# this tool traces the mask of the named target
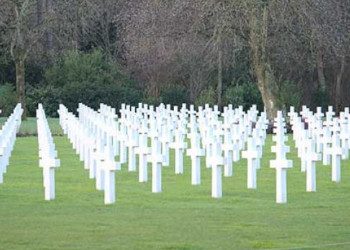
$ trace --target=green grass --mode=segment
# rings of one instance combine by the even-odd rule
[[[36,118],[32,117],[30,117],[25,120],[22,121],[20,129],[18,136],[28,136],[37,135],[37,131]],[[50,128],[52,135],[58,136],[62,136],[63,134],[58,121],[58,118],[47,118]],[[8,119],[4,117],[0,117],[0,126],[4,125],[2,124]]]
[[[305,190],[305,174],[300,172],[300,164],[294,148],[288,158],[294,159],[294,168],[288,171],[288,203],[283,205],[275,203],[275,171],[268,166],[268,162],[274,155],[270,153],[271,139],[269,135],[261,168],[258,172],[258,190],[250,190],[246,189],[246,160],[241,160],[235,167],[234,177],[223,178],[223,199],[211,199],[211,170],[202,167],[202,185],[193,187],[190,183],[190,159],[185,157],[185,173],[181,175],[174,175],[174,166],[164,167],[162,171],[163,192],[159,194],[151,194],[151,182],[140,184],[137,179],[137,173],[128,173],[126,165],[116,176],[117,203],[107,206],[103,205],[103,192],[94,189],[95,181],[88,178],[88,174],[75,154],[66,137],[54,137],[62,166],[56,171],[56,200],[50,202],[44,201],[41,170],[38,166],[37,138],[33,137],[22,137],[17,139],[8,171],[4,176],[4,183],[0,185],[0,249],[253,249],[286,248],[310,249],[310,245],[325,249],[350,249],[350,231],[350,161],[343,161],[342,170],[342,182],[338,184],[331,182],[331,166],[317,166],[317,192],[308,194]],[[171,163],[175,159],[172,152]]]

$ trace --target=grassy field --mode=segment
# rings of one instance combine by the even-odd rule
[[[22,122],[20,130],[18,134],[18,136],[24,136],[37,135],[36,118],[32,117],[30,117],[26,119],[28,120],[22,121]],[[58,118],[48,118],[48,121],[52,135],[58,136],[62,136],[63,135],[62,131],[58,122]],[[5,122],[7,118],[3,117],[0,117],[0,127]]]
[[[66,137],[54,137],[62,166],[56,171],[56,200],[49,202],[44,201],[41,170],[38,166],[37,137],[22,137],[17,139],[8,171],[4,176],[4,183],[0,185],[0,249],[272,249],[350,249],[350,161],[342,161],[342,182],[338,184],[331,182],[331,167],[317,164],[317,192],[308,194],[305,190],[305,174],[300,172],[300,164],[294,148],[289,156],[294,162],[294,168],[288,171],[288,204],[281,205],[275,204],[275,171],[269,168],[268,162],[274,155],[270,153],[271,137],[268,138],[264,156],[258,175],[258,190],[250,190],[246,189],[246,161],[242,160],[234,166],[235,176],[223,179],[223,198],[217,200],[210,197],[211,170],[202,167],[202,185],[193,187],[190,183],[190,159],[185,157],[185,173],[181,175],[174,175],[174,166],[164,167],[162,174],[163,192],[159,194],[151,194],[151,182],[140,184],[137,180],[137,173],[128,173],[126,165],[116,176],[117,204],[107,206],[103,205],[103,193],[94,189],[94,180],[88,179],[88,174],[74,152]],[[172,153],[170,162],[174,162]]]

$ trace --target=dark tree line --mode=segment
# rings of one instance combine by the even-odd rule
[[[11,81],[14,73],[18,100],[25,106],[26,86],[26,76],[34,73],[29,71],[31,65],[36,65],[43,70],[56,62],[59,57],[67,51],[76,50],[86,53],[98,48],[111,60],[121,66],[121,70],[145,90],[145,95],[151,98],[158,98],[164,90],[177,86],[188,91],[188,101],[193,102],[204,96],[214,97],[219,106],[223,105],[230,88],[248,82],[256,85],[261,95],[262,100],[270,118],[277,110],[290,105],[288,92],[300,93],[300,103],[314,106],[332,104],[339,110],[350,103],[350,65],[349,61],[350,41],[350,0],[175,0],[171,1],[159,0],[100,0],[0,0],[0,64],[8,70],[1,69],[1,81]]]

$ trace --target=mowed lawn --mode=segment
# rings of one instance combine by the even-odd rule
[[[36,122],[37,121],[35,117],[28,117],[26,121],[22,121],[20,129],[18,135],[21,136],[28,136],[37,135]],[[63,134],[58,121],[58,118],[47,118],[50,128],[52,135],[60,136],[64,135]],[[7,118],[5,117],[0,117],[0,128],[6,122]]]
[[[308,194],[305,190],[305,173],[300,173],[300,162],[297,158],[295,148],[287,157],[294,160],[294,168],[288,171],[288,204],[275,204],[275,171],[269,168],[269,162],[274,156],[271,152],[271,136],[268,137],[261,168],[258,172],[258,190],[247,190],[246,185],[246,160],[242,160],[234,166],[234,177],[223,177],[223,199],[211,199],[211,170],[202,165],[202,185],[192,187],[190,177],[190,159],[185,156],[185,173],[181,175],[174,175],[174,153],[171,154],[171,166],[162,168],[162,180],[163,192],[159,194],[151,194],[151,181],[139,184],[137,172],[128,172],[126,164],[116,175],[117,202],[113,205],[104,206],[103,201],[103,192],[95,190],[95,180],[90,180],[67,138],[59,136],[54,138],[62,166],[56,171],[56,201],[44,201],[42,182],[42,172],[38,165],[37,137],[18,137],[7,172],[4,176],[4,183],[0,185],[0,249],[269,249],[274,248],[313,249],[350,249],[350,161],[342,161],[342,181],[338,184],[331,182],[331,167],[317,164],[317,192]],[[57,126],[57,119],[49,125]],[[151,178],[151,168],[149,168],[149,178]]]

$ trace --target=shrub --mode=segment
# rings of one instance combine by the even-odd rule
[[[3,85],[0,85],[0,110],[2,110],[1,116],[9,116],[13,110],[17,103],[16,93],[15,88],[12,84],[8,83],[7,83]]]
[[[329,96],[326,90],[318,89],[313,93],[312,98],[312,104],[315,104],[310,108],[316,109],[316,107],[322,107],[322,110],[326,110],[330,104]]]
[[[161,92],[160,100],[165,104],[178,105],[180,108],[183,103],[188,103],[188,92],[186,88],[182,86],[178,85],[172,85]]]
[[[246,83],[242,84],[234,84],[227,88],[225,92],[224,93],[224,103],[225,105],[232,104],[235,109],[239,106],[243,106],[244,110],[246,110],[250,108],[253,104],[257,105],[257,106],[259,110],[263,110],[264,105],[263,104],[262,100],[261,95],[256,84],[254,83]]]
[[[42,103],[44,107],[46,115],[49,117],[54,117],[58,116],[57,112],[58,106],[61,101],[60,97],[62,92],[61,89],[53,87],[52,85],[40,85],[35,87],[29,86],[28,85],[27,96],[27,107],[28,113],[30,116],[34,116],[37,114],[35,113],[39,103]]]
[[[211,106],[216,104],[216,94],[214,89],[211,85],[209,88],[202,91],[195,101],[195,105],[198,107],[199,106],[203,106],[206,104],[212,105]]]
[[[61,95],[61,102],[66,105],[69,110],[75,110],[80,102],[85,104],[95,109],[99,108],[100,103],[104,103],[113,107],[120,108],[121,103],[124,103],[133,105],[137,105],[138,100],[140,100],[141,96],[137,90],[123,86],[111,84],[99,84],[87,82],[77,82],[73,84],[68,84],[63,87]]]
[[[299,110],[301,105],[301,100],[302,94],[299,87],[298,88],[297,84],[291,81],[283,81],[280,85],[279,83],[279,88],[278,95],[279,93],[278,99],[279,105],[285,110],[289,109],[290,106],[294,106],[297,110]]]
[[[142,100],[142,103],[148,104],[149,105],[158,106],[161,102],[160,98],[158,97],[151,96],[145,95]]]
[[[34,106],[39,102],[35,100],[39,100],[44,104],[45,111],[49,112],[50,116],[57,116],[58,103],[63,103],[70,111],[76,111],[79,101],[95,109],[102,103],[118,108],[120,107],[121,103],[125,103],[135,105],[140,101],[142,96],[141,92],[131,80],[123,73],[118,65],[103,55],[101,51],[97,50],[91,53],[87,54],[79,52],[69,52],[61,58],[51,67],[45,71],[45,78],[46,86],[40,86],[36,89],[32,90],[30,96]]]

